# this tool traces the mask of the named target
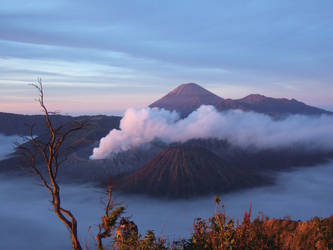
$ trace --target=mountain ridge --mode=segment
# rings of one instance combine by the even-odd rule
[[[295,99],[279,98],[268,97],[260,94],[251,94],[239,99],[225,99],[205,89],[199,85],[194,83],[187,83],[180,85],[161,98],[149,105],[149,107],[154,107],[163,108],[172,111],[174,110],[180,113],[181,117],[185,117],[202,105],[212,105],[219,111],[224,111],[234,109],[239,109],[245,111],[250,111],[267,114],[273,116],[283,116],[291,114],[298,114],[313,115],[328,114],[333,115],[333,112],[308,105]]]

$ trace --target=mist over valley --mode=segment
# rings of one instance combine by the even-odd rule
[[[281,218],[288,216],[296,220],[306,220],[314,216],[327,217],[332,213],[331,209],[333,203],[330,195],[333,191],[331,179],[333,172],[333,161],[329,163],[308,168],[300,168],[277,174],[276,184],[272,186],[262,187],[220,195],[221,200],[226,207],[227,214],[232,217],[241,218],[245,210],[252,204],[254,216],[261,212],[270,217]],[[0,232],[3,236],[1,246],[6,249],[16,249],[24,247],[31,249],[71,249],[67,233],[52,211],[50,206],[47,190],[41,189],[38,180],[34,177],[0,173],[0,199],[2,205],[0,209],[1,219]],[[126,195],[115,192],[114,197],[117,203],[126,205],[126,216],[130,216],[137,224],[141,233],[152,228],[157,234],[173,239],[178,239],[182,237],[189,237],[192,229],[193,219],[198,217],[207,218],[213,214],[215,210],[214,195],[208,195],[203,197],[188,199],[167,200],[150,197],[143,195]],[[96,226],[103,211],[105,199],[105,189],[88,184],[62,184],[63,204],[71,209],[76,215],[79,221],[79,234],[82,241],[92,243]],[[6,150],[7,154],[16,138],[1,136],[1,144]],[[19,241],[15,240],[17,235],[21,237]],[[89,233],[88,226],[92,227]],[[12,234],[15,229],[16,235]]]

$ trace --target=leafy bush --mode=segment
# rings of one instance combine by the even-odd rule
[[[134,222],[126,218],[122,217],[117,227],[112,243],[113,248],[118,249],[183,249],[187,250],[206,249],[224,249],[228,250],[235,249],[257,249],[261,250],[268,249],[333,249],[333,216],[323,219],[316,217],[308,221],[303,222],[299,221],[293,221],[289,218],[281,219],[270,219],[262,214],[251,221],[251,205],[249,211],[245,212],[241,223],[237,220],[231,219],[227,216],[223,205],[219,208],[220,199],[216,199],[217,209],[214,215],[207,220],[199,218],[194,221],[193,228],[193,232],[190,238],[186,240],[182,239],[171,243],[162,238],[157,238],[152,230],[147,231],[145,236],[143,237],[138,233],[138,229]]]

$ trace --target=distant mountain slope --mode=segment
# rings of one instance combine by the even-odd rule
[[[76,131],[67,137],[62,148],[63,150],[59,157],[59,161],[66,159],[59,173],[59,177],[66,177],[66,180],[72,181],[77,180],[91,181],[96,180],[101,181],[105,179],[105,171],[99,167],[103,165],[102,162],[95,163],[94,161],[89,161],[89,157],[91,154],[94,147],[97,146],[99,140],[108,134],[111,129],[119,129],[119,125],[121,117],[113,116],[107,116],[99,115],[101,116],[78,117],[74,117],[68,122],[63,124],[65,128],[71,127],[75,121],[88,119],[87,127],[81,130]],[[18,149],[8,157],[8,158],[0,161],[0,172],[5,173],[14,172],[25,173],[22,170],[22,164],[24,165],[21,159],[22,155]],[[41,124],[41,134],[38,134],[38,139],[43,142],[47,141],[49,137],[48,133],[44,133],[45,131],[43,127],[44,123]],[[36,158],[36,164],[43,164],[41,157]],[[26,142],[25,146],[31,149],[31,142]],[[25,131],[23,129],[24,134],[25,136]],[[47,168],[41,168],[45,170]]]
[[[179,86],[160,99],[148,106],[153,107],[163,108],[169,110],[175,110],[179,112],[182,116],[186,116],[198,108],[202,105],[215,105],[224,99],[220,97],[194,83],[186,83],[188,84],[183,84]]]
[[[165,96],[148,106],[151,107],[157,107],[169,110],[174,110],[180,113],[182,117],[185,117],[202,105],[211,105],[216,106],[217,110],[222,111],[234,109],[238,109],[246,111],[252,111],[266,114],[274,116],[282,116],[292,114],[304,114],[308,115],[329,114],[333,114],[333,113],[325,110],[307,105],[294,99],[278,98],[267,97],[262,95],[254,94],[249,95],[241,99],[234,100],[232,99],[224,99],[218,96],[196,84],[192,83],[184,84],[179,86]]]
[[[147,193],[152,195],[168,197],[188,197],[212,193],[219,193],[257,185],[264,182],[262,177],[254,174],[246,169],[236,168],[224,161],[213,153],[203,148],[197,147],[174,146],[168,148],[149,161],[140,169],[128,176],[122,178],[115,184],[115,188],[126,192],[143,193]]]
[[[8,113],[0,112],[0,133],[6,135],[30,135],[30,127],[33,126],[33,135],[42,135],[46,130],[45,117],[42,115],[25,115]],[[88,116],[79,116],[77,117],[61,115],[51,115],[50,117],[53,122],[55,127],[72,122],[76,120],[81,120],[88,119],[91,123],[95,125],[96,136],[95,140],[99,140],[101,138],[98,136],[105,136],[105,130],[109,130],[113,128],[119,128],[119,125],[121,117],[117,116],[106,116],[102,115]]]
[[[246,109],[261,113],[273,114],[309,114],[313,115],[320,114],[333,114],[331,112],[318,108],[307,105],[294,99],[289,100],[285,98],[272,98],[257,94],[252,94],[240,99],[235,101],[241,105]]]
[[[43,115],[25,115],[9,113],[0,112],[0,133],[7,135],[30,135],[30,128],[33,124],[34,128],[34,134],[38,134],[42,133],[45,129],[45,119]],[[72,121],[74,118],[70,116],[58,115],[52,115],[51,118],[57,126]]]

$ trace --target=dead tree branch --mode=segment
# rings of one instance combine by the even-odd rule
[[[25,160],[26,166],[31,169],[34,174],[39,177],[42,185],[44,187],[48,190],[51,196],[51,204],[55,213],[59,219],[63,222],[70,233],[72,242],[72,248],[76,250],[81,250],[82,248],[79,241],[77,231],[77,221],[73,214],[70,211],[63,208],[61,202],[61,197],[60,188],[57,180],[57,176],[59,171],[60,165],[59,159],[63,151],[60,151],[67,138],[75,132],[80,130],[86,127],[87,123],[86,121],[82,122],[77,121],[74,125],[56,127],[52,121],[51,117],[54,113],[49,111],[45,105],[44,100],[44,91],[41,79],[38,79],[37,84],[31,84],[37,89],[39,93],[38,101],[44,115],[48,133],[46,139],[42,139],[33,135],[33,127],[31,127],[29,139],[30,143],[19,146],[18,148],[22,154]],[[37,164],[37,159],[42,159],[42,164]]]

